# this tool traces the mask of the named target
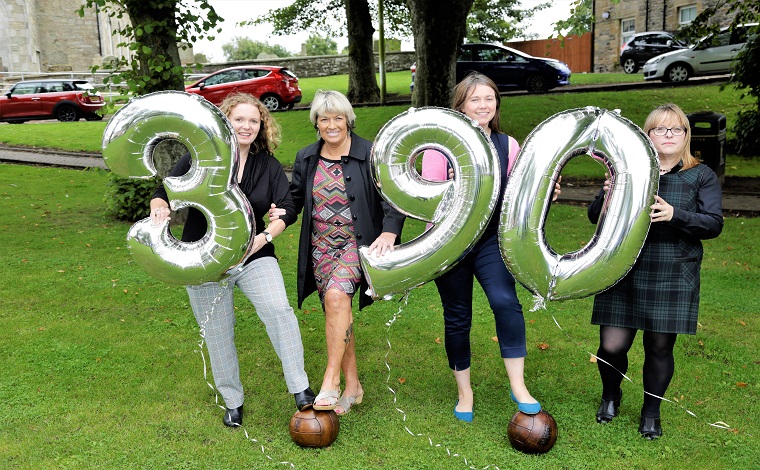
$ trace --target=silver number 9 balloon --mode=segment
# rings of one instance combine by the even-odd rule
[[[516,279],[539,298],[550,300],[579,298],[595,294],[612,286],[627,273],[636,260],[644,243],[650,226],[649,207],[654,201],[659,182],[659,168],[656,151],[647,135],[633,123],[616,113],[593,107],[587,107],[558,113],[537,126],[527,138],[516,162],[504,195],[500,223],[500,247],[505,263]],[[605,205],[594,236],[582,250],[561,255],[554,252],[545,241],[544,226],[556,181],[564,164],[572,157],[585,154],[590,155],[607,166],[611,182]]]
[[[173,211],[189,206],[199,209],[209,222],[207,232],[200,240],[187,243],[178,240],[170,233],[168,222],[155,228],[148,217],[135,223],[128,232],[127,243],[136,262],[152,276],[170,283],[187,285],[222,280],[229,269],[242,262],[255,230],[252,210],[246,197],[233,181],[239,162],[238,145],[229,121],[220,110],[199,96],[176,91],[154,93],[133,99],[111,118],[104,132],[102,143],[102,151],[105,163],[114,173],[127,178],[150,178],[157,175],[152,155],[156,146],[163,140],[176,139],[188,148],[192,159],[191,168],[187,174],[177,177],[167,177],[164,181]]]
[[[499,160],[493,145],[477,123],[458,112],[442,108],[426,107],[417,109],[413,108],[391,119],[379,132],[374,142],[371,156],[373,175],[381,193],[387,202],[403,214],[435,224],[430,230],[382,257],[369,254],[368,247],[361,247],[359,251],[363,270],[370,286],[370,296],[380,298],[403,292],[437,277],[459,261],[461,257],[481,236],[495,207],[500,186]],[[454,173],[454,180],[435,182],[423,179],[415,169],[416,160],[426,149],[432,149],[447,155]]]

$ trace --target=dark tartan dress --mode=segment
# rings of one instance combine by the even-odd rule
[[[700,164],[688,170],[679,171],[683,165],[679,164],[671,172],[660,176],[658,195],[675,208],[672,221],[652,223],[642,250],[633,267],[620,282],[595,297],[592,319],[592,324],[636,329],[660,333],[696,334],[700,285],[700,269],[703,253],[701,239],[715,238],[721,233],[723,224],[721,187],[715,174],[707,165]],[[603,202],[603,190],[589,208],[589,218],[596,224]]]

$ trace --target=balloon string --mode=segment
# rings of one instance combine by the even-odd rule
[[[203,378],[210,389],[214,391],[214,404],[226,412],[226,407],[219,403],[219,392],[211,383],[208,378],[208,368],[204,351],[206,327],[206,323],[210,320],[216,306],[221,299],[223,293],[222,289],[217,295],[212,301],[210,310],[207,311],[204,320],[200,323],[200,327],[199,331],[200,339],[197,344],[199,349],[194,352],[201,354],[203,365]],[[245,439],[249,441],[260,445],[260,449],[265,458],[271,461],[275,460],[268,454],[263,446],[258,439],[250,436],[247,427],[233,423],[237,427],[241,427],[244,433]],[[286,465],[295,468],[294,464],[288,461],[280,461],[279,464]],[[228,285],[228,281],[222,281],[218,284],[225,290]]]
[[[465,465],[472,470],[480,470],[468,462],[467,458],[457,453],[453,453],[449,447],[439,443],[434,443],[433,438],[428,435],[427,436],[422,433],[416,433],[411,430],[407,424],[407,413],[396,405],[397,401],[397,392],[390,386],[391,371],[391,367],[388,361],[388,357],[391,353],[392,347],[390,340],[390,330],[393,324],[400,318],[404,308],[408,303],[410,291],[406,291],[399,303],[403,303],[398,309],[391,319],[386,322],[387,329],[386,332],[386,341],[388,349],[384,357],[385,368],[389,371],[386,380],[387,387],[392,396],[392,402],[396,411],[402,415],[402,420],[405,432],[414,437],[426,437],[430,446],[444,449],[448,457],[458,457],[462,458]],[[482,468],[481,470],[493,469],[500,470],[499,467],[494,464]]]
[[[732,429],[729,425],[722,421],[719,421],[712,423],[699,417],[687,408],[679,403],[644,390],[644,394],[645,394],[669,403],[680,408],[688,414],[698,419],[702,419],[704,421],[710,426],[728,430]],[[607,365],[617,372],[627,381],[635,385],[631,378],[608,362],[589,351],[585,352],[597,360]],[[576,344],[581,343],[575,340],[570,334],[563,329],[553,314],[552,318],[555,324],[570,340],[572,342]]]

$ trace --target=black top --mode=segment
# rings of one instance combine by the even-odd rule
[[[247,198],[253,210],[256,235],[265,230],[263,216],[268,213],[271,203],[275,203],[277,207],[286,210],[286,214],[279,218],[288,226],[298,219],[289,189],[289,182],[281,164],[272,156],[263,152],[256,154],[250,152],[248,156],[239,186]],[[207,220],[201,211],[191,206],[183,231],[182,242],[188,242],[197,241],[203,237],[207,230]],[[189,153],[181,158],[170,172],[169,176],[180,176],[185,174],[191,169],[191,158]],[[253,260],[267,256],[275,256],[274,244],[268,243],[247,259],[246,264]],[[165,188],[162,184],[157,187],[153,197],[169,201]]]

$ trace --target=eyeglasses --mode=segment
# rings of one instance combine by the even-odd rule
[[[655,134],[655,135],[660,136],[665,136],[669,130],[673,136],[679,136],[684,135],[686,131],[686,127],[682,127],[674,127],[670,128],[664,127],[656,127],[649,130]]]

